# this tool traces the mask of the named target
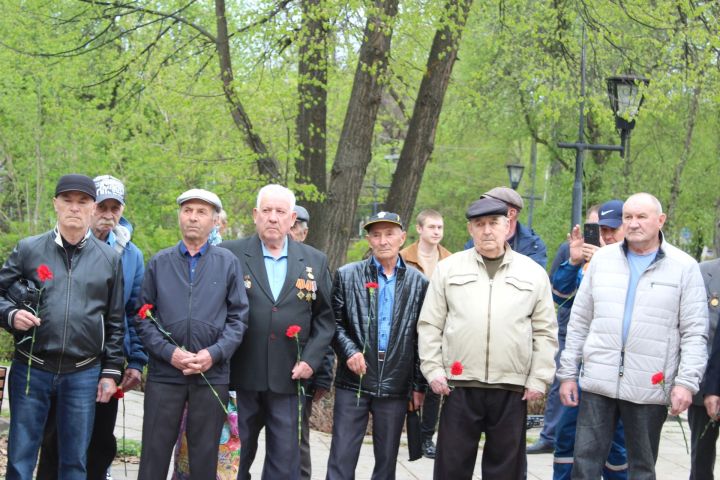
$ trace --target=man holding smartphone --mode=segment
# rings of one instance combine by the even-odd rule
[[[577,224],[568,236],[569,259],[561,264],[552,276],[553,294],[556,302],[563,299],[562,305],[568,309],[572,307],[575,293],[583,278],[583,274],[595,252],[605,246],[620,242],[624,239],[624,231],[622,223],[622,214],[623,202],[619,200],[611,200],[601,205],[597,212],[597,223],[586,222],[581,236],[580,228]],[[573,457],[578,407],[562,406],[555,431],[555,437],[553,469],[553,480],[570,480],[573,467]],[[624,441],[624,432],[622,423],[618,422],[609,455],[603,469],[603,479],[608,480],[623,480],[627,478],[627,458]],[[564,348],[564,340],[560,348]]]

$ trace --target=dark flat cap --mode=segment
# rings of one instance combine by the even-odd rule
[[[466,212],[466,217],[468,220],[474,218],[484,216],[506,216],[508,211],[507,205],[503,202],[497,199],[487,196],[483,196],[470,205]]]
[[[96,199],[96,187],[94,181],[88,176],[77,174],[69,174],[61,177],[56,185],[55,196],[56,197],[62,193],[71,191],[75,191],[87,194],[89,196],[94,200]]]
[[[490,197],[500,200],[510,205],[515,207],[520,211],[524,206],[524,202],[521,195],[516,191],[508,187],[501,186],[503,187],[496,187],[484,193],[483,196]]]
[[[369,231],[369,227],[374,224],[383,222],[395,224],[399,226],[403,231],[404,229],[401,219],[399,215],[393,212],[389,212],[381,211],[374,215],[364,224],[363,228],[367,231]]]
[[[304,207],[297,205],[295,205],[294,210],[296,214],[296,221],[300,221],[304,222],[309,223],[309,219],[310,217],[308,212]]]

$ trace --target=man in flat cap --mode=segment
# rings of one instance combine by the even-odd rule
[[[506,204],[509,230],[508,231],[507,241],[513,250],[529,257],[544,268],[547,266],[547,249],[545,244],[541,238],[530,228],[525,226],[519,222],[518,217],[520,212],[524,206],[522,196],[516,191],[508,187],[500,186],[502,187],[496,187],[484,193],[482,196],[496,199],[501,201]],[[465,245],[465,249],[471,249],[475,245],[471,238]]]
[[[187,427],[189,474],[190,480],[206,480],[216,477],[219,441],[228,400],[230,359],[242,341],[247,327],[248,303],[243,284],[243,269],[237,258],[225,249],[211,245],[207,240],[222,207],[220,200],[214,193],[200,189],[191,189],[177,197],[179,222],[182,238],[176,245],[160,251],[148,262],[138,306],[143,305],[135,319],[135,326],[150,357],[145,393],[141,459],[138,480],[166,479],[173,447],[178,435],[183,410],[187,403]]]
[[[57,467],[59,478],[75,480],[86,480],[86,455],[91,436],[96,402],[107,403],[116,391],[123,365],[123,275],[119,253],[93,236],[90,227],[95,206],[96,190],[92,179],[83,175],[72,174],[61,177],[57,184],[53,202],[58,222],[52,231],[20,240],[0,271],[0,324],[15,337],[15,352],[9,382],[11,421],[9,436],[7,479],[32,479],[51,402],[55,402],[59,460]]]
[[[296,214],[295,222],[291,228],[290,234],[294,240],[303,243],[307,236],[309,230],[308,226],[310,217],[308,211],[303,207],[296,204],[293,210]]]
[[[527,401],[540,399],[552,381],[555,370],[554,356],[557,346],[557,327],[549,280],[543,268],[525,256],[515,252],[505,240],[509,229],[506,204],[496,199],[484,197],[471,204],[466,214],[474,248],[457,253],[439,262],[432,277],[418,323],[419,345],[422,372],[435,393],[447,396],[441,414],[434,472],[434,479],[472,479],[480,435],[486,433],[482,462],[482,478],[523,479],[526,471],[525,438]]]
[[[400,439],[409,401],[413,401],[416,410],[422,405],[426,384],[420,372],[417,351],[417,321],[427,287],[427,279],[416,269],[407,267],[399,253],[406,237],[400,217],[392,212],[380,212],[368,220],[364,226],[372,254],[368,259],[348,264],[337,270],[333,285],[333,306],[337,327],[333,344],[338,358],[333,425],[333,435],[327,469],[327,480],[350,480],[355,478],[355,471],[370,412],[373,416],[373,446],[375,457],[375,465],[372,478],[379,480],[394,480]]]
[[[244,287],[248,296],[250,308],[247,338],[236,352],[231,363],[231,383],[237,393],[239,434],[242,446],[238,480],[250,479],[249,471],[256,455],[260,431],[265,426],[266,450],[262,478],[293,480],[300,479],[300,451],[298,443],[299,410],[298,383],[310,380],[320,367],[335,330],[330,303],[330,283],[327,258],[322,252],[291,239],[289,232],[295,220],[295,197],[292,191],[280,185],[270,184],[260,189],[253,212],[256,234],[244,239],[225,242],[221,244],[240,259],[245,270]],[[288,327],[300,327],[297,337],[288,335]]]

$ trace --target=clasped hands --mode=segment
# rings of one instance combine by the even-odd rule
[[[190,352],[176,347],[172,355],[171,364],[185,375],[190,375],[203,373],[212,367],[213,363],[212,358],[207,349],[203,349],[195,353]]]

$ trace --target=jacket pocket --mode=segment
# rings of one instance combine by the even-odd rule
[[[469,273],[465,274],[458,274],[450,275],[447,282],[451,285],[455,285],[459,286],[468,284],[469,283],[474,282],[478,280],[478,274],[474,273]]]

